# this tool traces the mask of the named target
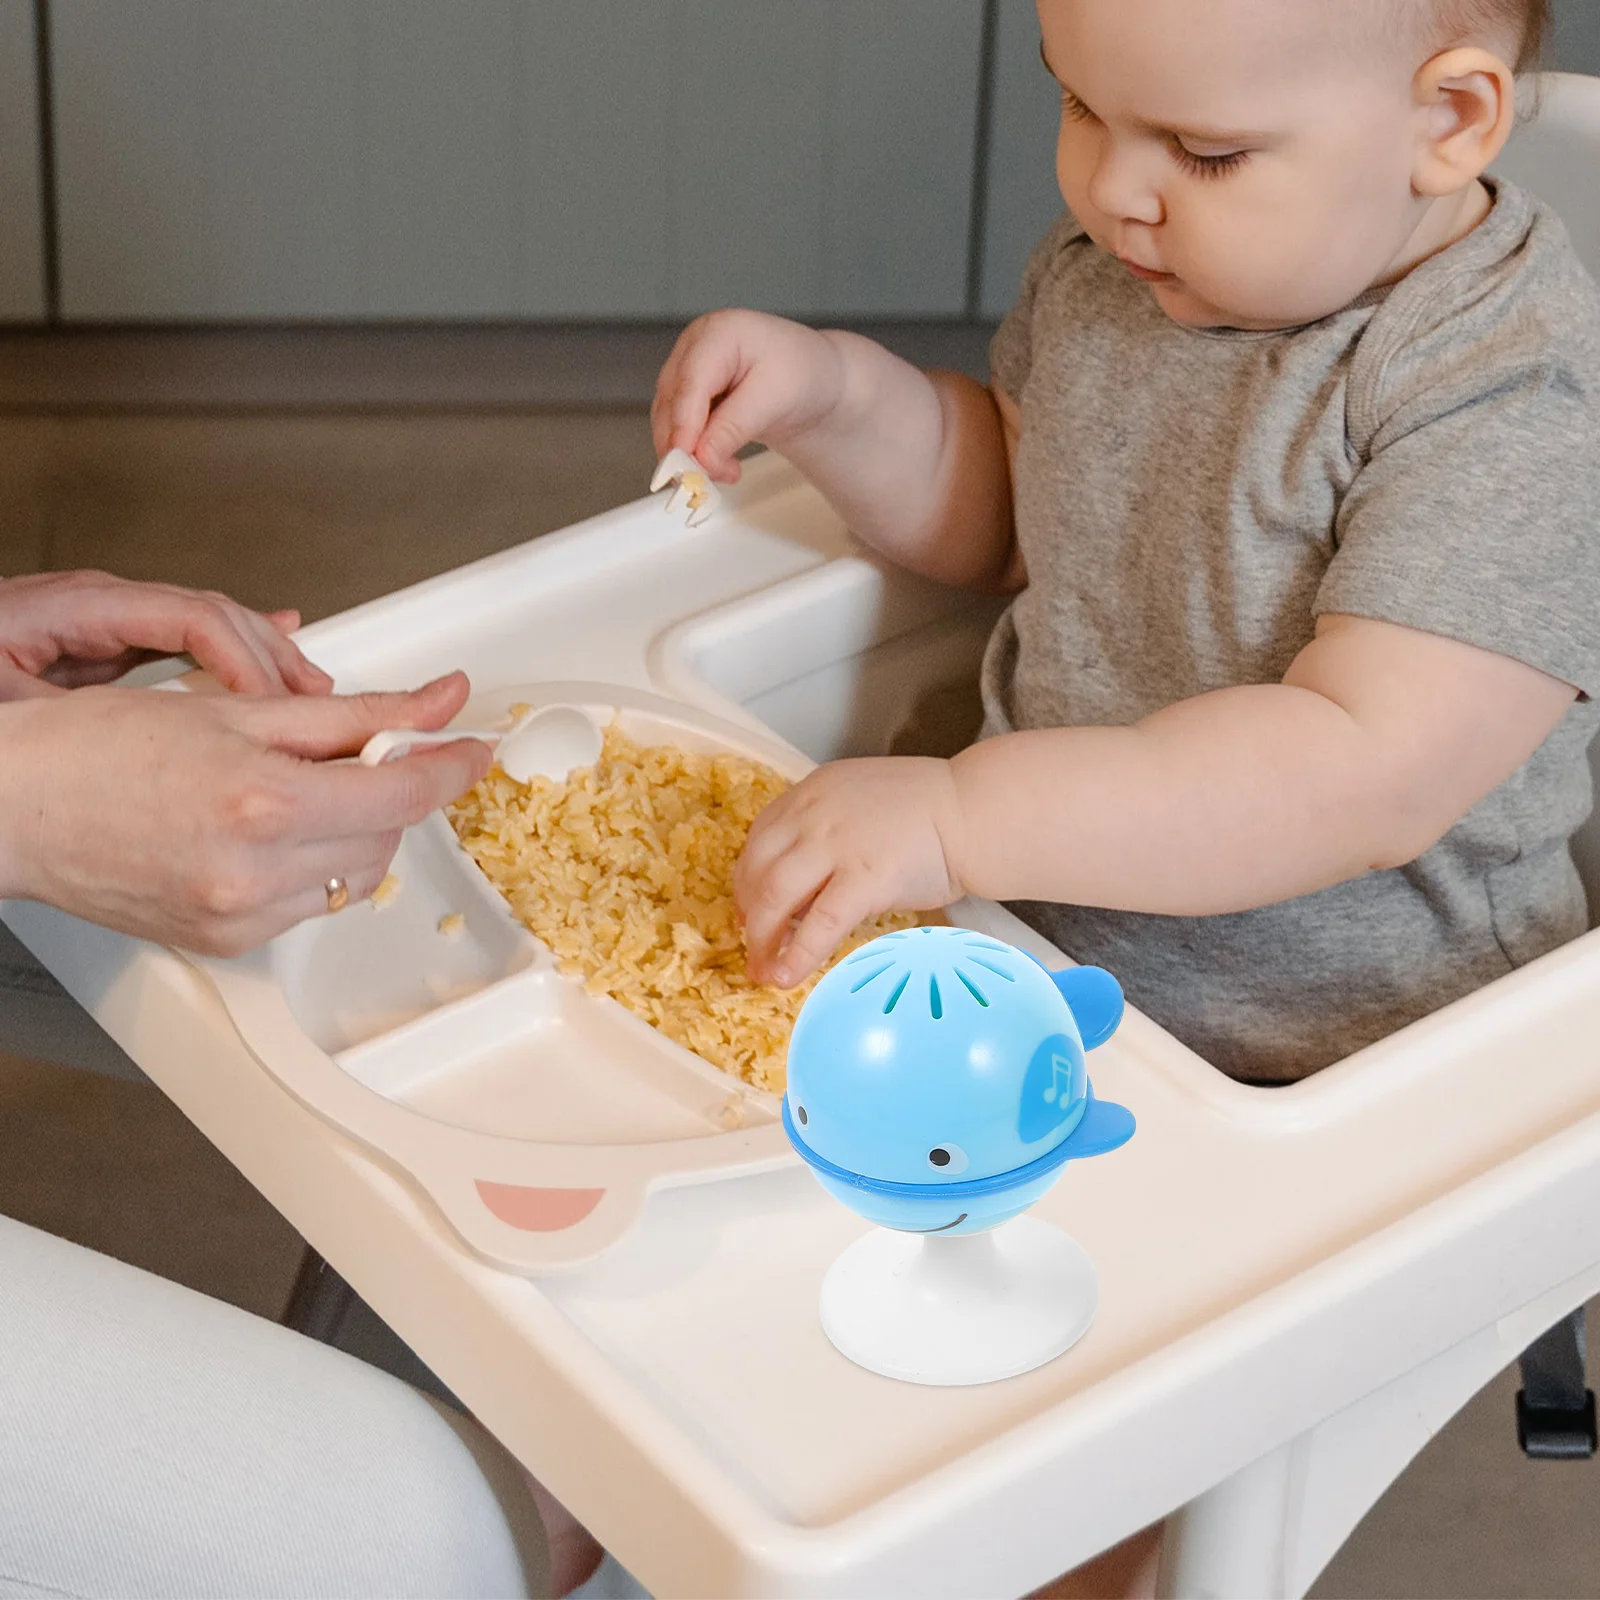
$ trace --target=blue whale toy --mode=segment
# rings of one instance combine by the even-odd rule
[[[989,936],[960,927],[925,927],[887,934],[868,943],[826,974],[801,1009],[790,1041],[783,1123],[791,1142],[826,1190],[865,1218],[888,1229],[928,1235],[977,1233],[997,1226],[1032,1206],[1059,1177],[1066,1162],[1112,1151],[1133,1136],[1135,1120],[1126,1107],[1094,1098],[1084,1054],[1112,1037],[1124,1013],[1123,991],[1109,972],[1085,966],[1052,974],[1026,953]]]

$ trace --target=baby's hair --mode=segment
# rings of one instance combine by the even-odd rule
[[[1407,9],[1432,11],[1425,24],[1433,46],[1443,47],[1488,33],[1504,32],[1517,41],[1513,65],[1519,73],[1535,70],[1540,64],[1551,25],[1551,0],[1419,0],[1400,0]]]

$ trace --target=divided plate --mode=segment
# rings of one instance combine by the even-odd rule
[[[499,1266],[529,1274],[576,1266],[621,1238],[653,1189],[768,1171],[796,1161],[779,1122],[777,1099],[721,1072],[608,999],[588,996],[524,927],[458,843],[446,819],[437,813],[407,833],[392,868],[399,892],[383,907],[366,902],[301,925],[248,956],[230,960],[189,957],[213,982],[248,1049],[302,1103],[410,1176],[474,1251]],[[459,718],[463,726],[497,726],[509,720],[512,705],[576,705],[641,742],[749,756],[796,780],[813,764],[792,747],[688,706],[640,691],[589,683],[545,683],[478,695]]]

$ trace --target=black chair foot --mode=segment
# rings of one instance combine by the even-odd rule
[[[1516,1400],[1518,1443],[1528,1457],[1543,1460],[1586,1460],[1595,1456],[1598,1447],[1596,1397],[1586,1386],[1585,1361],[1584,1307],[1579,1308],[1536,1341],[1520,1358],[1524,1386]]]

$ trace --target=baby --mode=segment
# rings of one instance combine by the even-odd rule
[[[721,481],[737,478],[736,449],[759,438],[792,458],[864,540],[895,562],[948,583],[1013,596],[984,660],[985,738],[953,759],[851,759],[822,768],[765,811],[752,831],[735,880],[754,975],[788,985],[803,979],[864,916],[980,895],[1005,901],[1066,952],[1116,972],[1133,1002],[1230,1075],[1259,1083],[1301,1078],[1578,935],[1587,918],[1567,842],[1592,805],[1586,756],[1600,692],[1600,300],[1555,215],[1509,183],[1484,177],[1514,128],[1517,66],[1530,64],[1546,21],[1543,0],[1039,0],[1044,62],[1062,90],[1057,175],[1069,212],[1037,249],[992,348],[993,385],[911,368],[868,340],[743,311],[720,311],[689,326],[662,372],[652,416],[657,449],[688,448]]]

